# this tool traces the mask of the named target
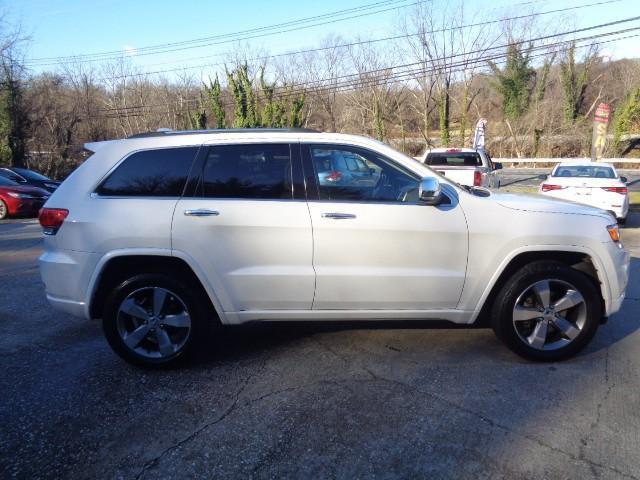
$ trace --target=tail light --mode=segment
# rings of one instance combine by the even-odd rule
[[[558,190],[566,188],[566,187],[560,185],[548,184],[542,184],[541,188],[543,192],[553,191],[554,190]]]
[[[336,182],[340,181],[342,177],[342,173],[338,171],[333,171],[329,173],[326,178],[326,181],[332,182]]]
[[[68,215],[69,211],[65,209],[45,208],[40,209],[38,218],[40,223],[43,228],[43,233],[46,235],[55,235]]]
[[[622,194],[627,194],[628,192],[628,188],[626,187],[600,187],[604,190],[610,192]]]
[[[473,184],[475,186],[481,186],[482,182],[482,173],[479,171],[474,171],[474,175]]]

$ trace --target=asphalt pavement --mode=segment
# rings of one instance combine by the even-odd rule
[[[622,238],[633,255],[631,283],[622,310],[601,327],[590,347],[573,359],[557,364],[534,364],[517,357],[500,344],[488,329],[426,328],[407,329],[280,326],[241,328],[227,331],[201,357],[180,369],[151,372],[129,366],[112,353],[102,336],[99,324],[53,311],[46,302],[36,263],[41,247],[41,232],[35,221],[0,221],[0,478],[173,478],[343,478],[640,479],[640,215],[634,214]]]

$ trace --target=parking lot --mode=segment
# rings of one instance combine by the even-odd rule
[[[102,336],[99,324],[53,311],[46,302],[36,263],[41,247],[41,230],[34,220],[0,221],[0,400],[0,478],[292,478],[582,478],[640,478],[640,222],[640,214],[635,213],[622,233],[624,242],[633,255],[632,276],[622,311],[602,326],[591,345],[575,359],[555,364],[533,364],[518,358],[499,343],[490,330],[450,328],[389,328],[325,326],[260,326],[229,330],[197,360],[179,370],[148,372],[127,365],[112,353]]]

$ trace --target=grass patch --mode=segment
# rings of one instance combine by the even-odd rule
[[[630,209],[634,210],[635,211],[640,211],[640,192],[629,192]]]

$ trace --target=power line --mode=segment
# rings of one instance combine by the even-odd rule
[[[296,31],[342,21],[378,14],[427,2],[432,0],[419,0],[407,4],[407,0],[385,0],[363,6],[299,20],[288,22],[267,27],[261,27],[246,31],[255,33],[245,36],[240,36],[242,32],[214,36],[201,39],[170,43],[159,46],[144,47],[137,49],[135,54],[127,55],[131,57],[153,55],[236,42]],[[24,64],[41,66],[56,65],[60,63],[82,63],[124,58],[124,51],[114,51],[81,55],[53,57],[44,57],[28,60]],[[296,25],[301,22],[304,25],[291,28],[277,30],[272,32],[267,31],[283,25]],[[364,9],[365,13],[352,14],[341,18],[334,18],[330,20],[324,20],[327,18],[344,15],[345,12],[352,12]],[[201,43],[197,45],[179,46],[188,42]],[[367,12],[365,11],[375,9],[375,11]],[[312,22],[316,22],[309,25],[304,24]]]
[[[315,89],[314,93],[330,90],[340,92],[346,92],[356,90],[363,87],[384,83],[397,83],[401,81],[415,79],[416,75],[425,75],[438,69],[418,68],[420,69],[406,70],[395,73],[383,78],[378,77],[370,78],[359,78],[345,81]],[[104,110],[112,113],[111,115],[121,116],[125,115],[133,117],[141,116],[152,113],[151,109],[161,107],[174,106],[173,102],[163,104],[133,106],[129,107]],[[506,62],[500,59],[506,57],[507,53],[488,55],[473,60],[470,64],[485,64],[493,59],[497,65]],[[530,55],[530,59],[545,56],[551,53],[556,53],[561,50],[561,46],[566,45],[568,40],[551,44],[540,45],[533,50],[543,50],[556,45],[558,49],[553,52],[543,52]],[[636,34],[614,39],[576,46],[576,48],[584,48],[629,38],[637,38],[640,34]],[[468,69],[469,65],[458,62],[451,64],[450,73],[457,73]],[[304,93],[303,89],[295,92],[286,92],[274,98],[281,99]],[[640,29],[640,27],[614,32],[608,32],[604,35],[611,35]],[[188,99],[181,102],[191,106],[201,100],[198,99]],[[602,35],[597,35],[574,40],[576,43],[600,37]],[[235,104],[226,102],[223,106],[229,107]],[[135,111],[147,109],[146,112]],[[398,67],[389,67],[389,70]],[[361,75],[368,73],[363,71]]]
[[[245,60],[250,61],[260,61],[277,58],[317,52],[342,48],[346,48],[361,45],[398,40],[411,36],[417,36],[454,30],[454,29],[480,27],[505,21],[518,20],[556,13],[560,13],[568,11],[620,2],[622,0],[607,0],[594,3],[569,7],[542,12],[522,15],[463,25],[458,27],[454,27],[432,30],[432,31],[398,35],[375,39],[357,41],[323,47],[319,47],[271,55],[249,58]],[[207,67],[226,66],[224,62],[218,63],[208,63],[189,66],[134,73],[126,75],[116,75],[104,77],[100,77],[99,80],[104,81],[118,80],[124,78],[138,77],[197,69],[201,69]]]
[[[281,27],[288,26],[300,23],[305,23],[319,19],[332,17],[367,9],[375,8],[393,3],[404,2],[408,0],[384,0],[357,7],[304,18],[267,26],[223,34],[197,38],[189,40],[160,44],[137,48],[136,50],[142,52],[192,44],[217,39],[233,37]],[[79,60],[89,57],[114,56],[112,55],[122,56],[122,50],[112,50],[110,51],[96,52],[88,54],[83,54],[64,56],[41,57],[28,60],[28,63],[44,61],[59,61],[67,59]]]
[[[358,78],[334,83],[314,89],[313,93],[331,90],[341,91],[342,87],[360,87],[381,82],[380,77],[372,78]],[[484,64],[488,61],[496,60],[506,57],[508,53],[502,53],[489,56],[479,57],[468,63],[462,62],[453,63],[449,65],[449,72],[452,73],[463,71],[476,64]],[[425,75],[437,71],[439,68],[427,68],[421,67],[421,68],[394,73],[383,78],[382,81],[386,81],[390,79],[415,79],[416,75]],[[165,104],[147,105],[142,105],[111,109],[111,110],[128,111],[150,108],[165,107],[171,104],[163,103]],[[300,89],[296,91],[290,91],[278,94],[275,99],[284,99],[304,93],[304,89]],[[559,46],[566,45],[567,41],[563,41],[552,44],[546,44],[535,48],[534,50],[542,50],[554,46]],[[624,37],[616,39],[579,46],[579,48],[601,44],[626,38],[631,38],[635,36]],[[182,100],[184,104],[196,104],[201,100],[195,99]],[[599,37],[597,36],[592,36],[575,40],[576,42],[588,40]],[[529,58],[536,58],[541,56],[548,55],[549,51],[534,55]],[[372,71],[360,72],[360,77],[374,72]],[[398,67],[389,67],[384,70],[388,71]],[[222,106],[233,106],[233,103],[227,103]],[[640,27],[623,31],[638,30]],[[611,34],[616,34],[621,32],[611,32]]]
[[[510,45],[520,45],[532,42],[542,41],[573,34],[620,24],[640,19],[640,16],[606,23],[559,33],[519,41],[481,49],[426,60],[431,63],[461,57],[463,58],[475,54],[483,54],[489,51],[505,48]],[[424,64],[426,62],[420,61],[369,70],[365,72],[358,72],[350,74],[298,83],[299,84],[291,84],[284,87],[278,87],[277,91],[290,91],[294,88],[302,89],[329,81],[335,82],[337,80],[359,77],[363,75],[384,72],[395,69],[412,67]],[[624,33],[640,28],[640,27],[632,27],[632,28],[599,34],[583,38],[576,41],[582,41],[590,39]],[[538,49],[547,48],[558,44],[545,44],[533,48]],[[126,108],[134,109],[143,107],[131,106]],[[567,44],[566,40],[558,43],[561,44]]]
[[[209,59],[211,58],[228,56],[233,54],[233,52],[224,52],[215,54],[203,55],[195,57],[185,58],[181,58],[176,60],[172,60],[148,64],[146,65],[151,67],[155,66],[164,65],[168,65],[173,63],[184,62],[189,62],[195,60]],[[549,0],[529,0],[529,1],[512,4],[509,5],[509,7],[529,5],[535,3],[551,1]],[[608,3],[613,3],[623,1],[621,0],[611,0],[606,2],[602,2],[593,5],[603,4]],[[113,53],[122,55],[122,50],[117,50]],[[55,59],[59,57],[49,57],[49,59]],[[47,65],[54,65],[57,63],[51,63]],[[135,50],[142,50],[142,48]]]
[[[501,49],[513,45],[520,45],[528,43],[542,41],[573,34],[620,24],[632,21],[639,20],[640,16],[630,18],[593,26],[560,33],[543,36],[525,40],[510,42],[505,44],[449,55],[426,60],[429,62],[441,61],[459,57],[463,57],[475,54],[481,54],[488,51]],[[290,87],[297,87],[299,86],[320,83],[338,78],[343,78],[360,76],[362,74],[356,73],[335,77],[315,80],[298,84],[287,85]],[[387,67],[367,71],[367,73],[374,73],[383,72],[395,68],[401,68],[414,66],[426,63],[422,61]],[[632,28],[611,32],[607,32],[589,37],[590,38],[609,36],[615,34],[623,33],[640,28],[640,27],[632,27]],[[546,44],[535,48],[545,48]],[[560,43],[567,43],[566,40]]]

